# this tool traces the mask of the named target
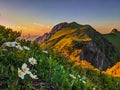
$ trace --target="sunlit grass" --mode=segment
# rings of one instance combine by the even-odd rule
[[[49,41],[53,40],[57,38],[65,35],[68,34],[75,32],[76,29],[69,28],[65,28],[55,33],[49,40]]]

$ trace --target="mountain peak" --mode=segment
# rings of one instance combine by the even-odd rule
[[[111,34],[115,34],[120,33],[119,31],[117,31],[119,30],[114,28],[111,32]]]
[[[67,23],[68,22],[63,22],[61,23],[60,23],[54,26],[51,31],[55,31],[53,30],[56,29],[58,30],[59,29],[68,27],[73,28],[77,28],[81,26],[84,26],[82,25],[81,25],[75,22]]]
[[[91,34],[93,30],[94,33],[95,30],[89,25],[82,25],[75,22],[67,23],[69,22],[63,22],[61,23],[60,23],[54,26],[49,33],[45,33],[44,35],[37,38],[36,41],[39,43],[41,43],[48,40],[51,36],[60,30],[62,30],[64,28],[72,28],[68,30],[74,29],[79,30],[85,30],[88,34],[90,32]],[[71,32],[70,30],[69,32]]]

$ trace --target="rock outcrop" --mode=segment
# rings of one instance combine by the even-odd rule
[[[80,60],[87,60],[89,62],[95,67],[99,68],[100,70],[104,70],[105,69],[109,66],[111,65],[111,64],[108,58],[105,53],[106,52],[102,52],[100,48],[97,47],[99,46],[95,45],[97,44],[91,41],[87,42],[85,42],[83,43],[83,47],[80,48],[84,51],[80,53]]]

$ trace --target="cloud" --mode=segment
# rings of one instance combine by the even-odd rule
[[[51,29],[53,27],[50,25],[46,25],[39,23],[34,22],[33,25],[34,25],[41,28],[42,30],[42,28],[47,29]]]
[[[51,28],[53,26],[48,25],[47,28]]]
[[[17,29],[27,30],[28,28],[29,27],[21,26],[16,26]]]
[[[37,26],[44,27],[45,25],[38,23],[34,22],[33,24]]]

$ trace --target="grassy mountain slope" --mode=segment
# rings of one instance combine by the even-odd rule
[[[103,37],[103,35],[98,32],[89,25],[82,25],[78,24],[75,22],[71,23],[64,23],[56,25],[55,28],[53,28],[48,36],[49,36],[41,45],[41,46],[46,47],[48,47],[56,50],[64,54],[69,60],[73,61],[77,62],[75,61],[85,60],[89,62],[95,67],[101,69],[99,70],[104,70],[108,67],[112,66],[117,62],[119,57],[116,53],[117,53],[114,47],[107,39]],[[53,33],[51,32],[56,31]],[[56,28],[58,27],[59,29]],[[59,28],[60,27],[62,28]]]
[[[104,34],[104,37],[110,41],[108,42],[111,42],[115,47],[119,55],[120,55],[120,33],[117,29],[117,32],[114,28],[111,32],[112,33],[106,34]]]

